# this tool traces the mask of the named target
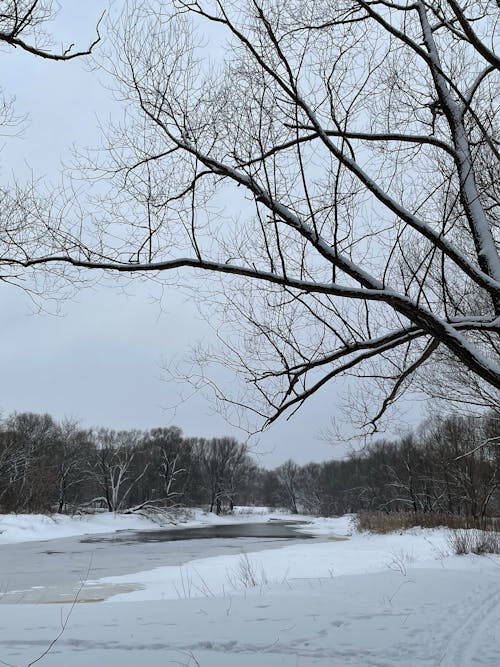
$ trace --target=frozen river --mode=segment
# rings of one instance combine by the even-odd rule
[[[45,603],[72,602],[78,594],[78,602],[100,601],[115,593],[133,590],[131,585],[91,584],[87,583],[105,577],[123,575],[167,565],[179,566],[196,559],[214,556],[253,552],[273,549],[293,543],[321,541],[325,539],[302,534],[297,530],[303,524],[279,521],[267,523],[253,523],[182,529],[142,531],[121,531],[117,533],[72,537],[0,546],[0,604],[17,603]]]

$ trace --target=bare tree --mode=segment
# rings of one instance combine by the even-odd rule
[[[299,499],[299,483],[300,467],[291,459],[280,465],[275,471],[281,488],[284,505],[295,514],[299,513],[298,505]]]
[[[49,511],[56,502],[58,466],[61,452],[61,429],[48,414],[19,413],[10,416],[3,425],[0,461],[2,478],[2,500],[7,510],[22,511]]]
[[[197,454],[202,478],[209,497],[209,511],[221,514],[224,504],[232,511],[235,499],[241,479],[241,475],[246,473],[249,464],[247,448],[244,444],[240,444],[233,438],[226,437],[207,440],[202,439],[198,441]]]
[[[59,425],[61,446],[57,463],[58,509],[59,514],[67,510],[68,504],[76,506],[75,500],[79,500],[80,491],[84,486],[87,479],[87,463],[92,455],[91,448],[92,442],[91,433],[80,429],[75,421],[65,420]]]
[[[95,499],[91,502],[103,501],[110,512],[119,511],[125,509],[127,500],[135,485],[140,481],[147,471],[149,463],[145,463],[140,470],[134,470],[133,462],[137,452],[137,446],[141,436],[140,432],[128,431],[110,431],[106,429],[100,429],[96,434],[97,449],[95,459],[88,462],[87,469],[88,478],[94,481],[103,495]]]
[[[38,187],[37,179],[6,184],[3,180],[0,186],[0,281],[21,285],[26,291],[47,293],[49,285],[43,278],[37,283],[36,276],[30,275],[36,279],[30,283],[27,273],[9,260],[13,253],[26,259],[50,248],[52,252],[66,244],[62,241],[67,238],[61,227],[59,216],[54,207],[55,193],[49,194]],[[89,55],[100,40],[99,27],[100,19],[97,23],[95,38],[85,49],[77,49],[73,43],[55,45],[61,41],[51,34],[50,27],[60,8],[58,3],[51,0],[3,0],[0,4],[0,54],[23,50],[37,58],[54,61],[65,62]],[[14,100],[4,91],[0,80],[0,135],[4,137],[22,133],[27,117],[14,109]]]
[[[115,26],[117,38],[105,65],[128,103],[125,120],[111,132],[101,161],[88,163],[99,183],[94,232],[86,228],[84,243],[68,233],[60,253],[40,248],[33,256],[10,255],[9,262],[29,266],[58,262],[87,268],[156,275],[189,267],[213,274],[202,283],[213,320],[216,305],[223,318],[214,325],[225,348],[213,360],[244,374],[249,394],[231,397],[234,406],[246,405],[266,423],[294,410],[338,376],[354,375],[370,379],[379,399],[362,418],[373,431],[389,406],[431,365],[445,367],[452,360],[498,401],[500,308],[499,205],[498,73],[500,60],[493,47],[500,9],[494,0],[438,1],[353,0],[292,2],[283,0],[175,0],[130,4]],[[109,178],[110,190],[102,197],[102,183]],[[209,49],[213,43],[225,44],[224,51]]]
[[[191,447],[183,438],[181,429],[175,427],[153,429],[147,434],[141,446],[143,455],[150,461],[150,469],[149,476],[145,481],[149,483],[151,498],[158,502],[170,507],[186,501],[186,495],[191,481],[192,473]]]
[[[52,48],[53,40],[44,28],[46,23],[52,21],[56,13],[55,3],[51,0],[3,0],[0,12],[0,41],[11,47],[20,49],[42,58],[59,61],[65,61],[90,54],[95,45],[100,41],[99,24],[97,26],[97,36],[86,50],[74,50],[74,44],[62,46],[59,52]]]

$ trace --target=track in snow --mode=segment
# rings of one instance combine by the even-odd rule
[[[471,667],[474,663],[485,632],[493,625],[499,626],[500,618],[500,589],[498,589],[479,602],[479,606],[471,612],[450,637],[443,655],[438,663],[438,667]]]

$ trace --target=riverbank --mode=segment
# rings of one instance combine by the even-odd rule
[[[496,667],[500,662],[500,593],[498,556],[451,556],[447,529],[417,529],[384,535],[354,532],[350,516],[333,519],[317,519],[302,529],[323,535],[324,541],[307,540],[254,553],[251,542],[246,542],[243,554],[239,540],[233,540],[229,553],[203,558],[206,541],[197,541],[192,560],[181,566],[154,567],[145,563],[142,570],[111,577],[94,577],[83,581],[83,590],[66,604],[0,604],[0,660],[19,667],[25,667],[44,652],[56,637],[57,641],[39,664],[54,667],[88,667],[89,663],[115,667],[164,667],[171,664],[186,667],[313,667]],[[107,601],[83,604],[95,586],[107,587]],[[107,546],[96,540],[96,565]],[[260,514],[263,521],[286,517]],[[256,522],[256,514],[238,520]],[[335,540],[341,533],[349,539]],[[208,521],[203,516],[192,521]]]
[[[81,535],[95,535],[127,530],[136,530],[140,531],[190,528],[208,526],[281,520],[304,521],[314,528],[314,534],[328,534],[332,520],[302,515],[294,515],[277,510],[269,510],[265,508],[256,508],[236,507],[234,513],[220,516],[195,508],[173,512],[171,517],[148,518],[139,514],[129,514],[106,512],[73,515],[57,514],[0,514],[0,544],[11,544],[29,541],[48,540]],[[346,532],[350,532],[349,519],[342,519]],[[335,526],[340,526],[339,521],[335,520]]]

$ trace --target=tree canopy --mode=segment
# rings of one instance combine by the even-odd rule
[[[498,123],[498,56],[494,49],[499,10],[494,0],[392,2],[388,0],[293,1],[174,0],[130,3],[108,26],[114,37],[96,57],[125,103],[124,120],[110,129],[99,156],[91,152],[82,167],[97,186],[78,207],[50,219],[43,210],[29,211],[9,234],[1,259],[3,268],[55,265],[165,277],[187,267],[204,273],[194,289],[208,296],[210,313],[224,348],[211,359],[242,374],[246,381],[244,395],[226,397],[236,406],[246,406],[266,423],[294,410],[337,377],[357,375],[371,382],[370,401],[362,421],[373,431],[389,406],[412,385],[435,394],[498,406],[500,306]]]

